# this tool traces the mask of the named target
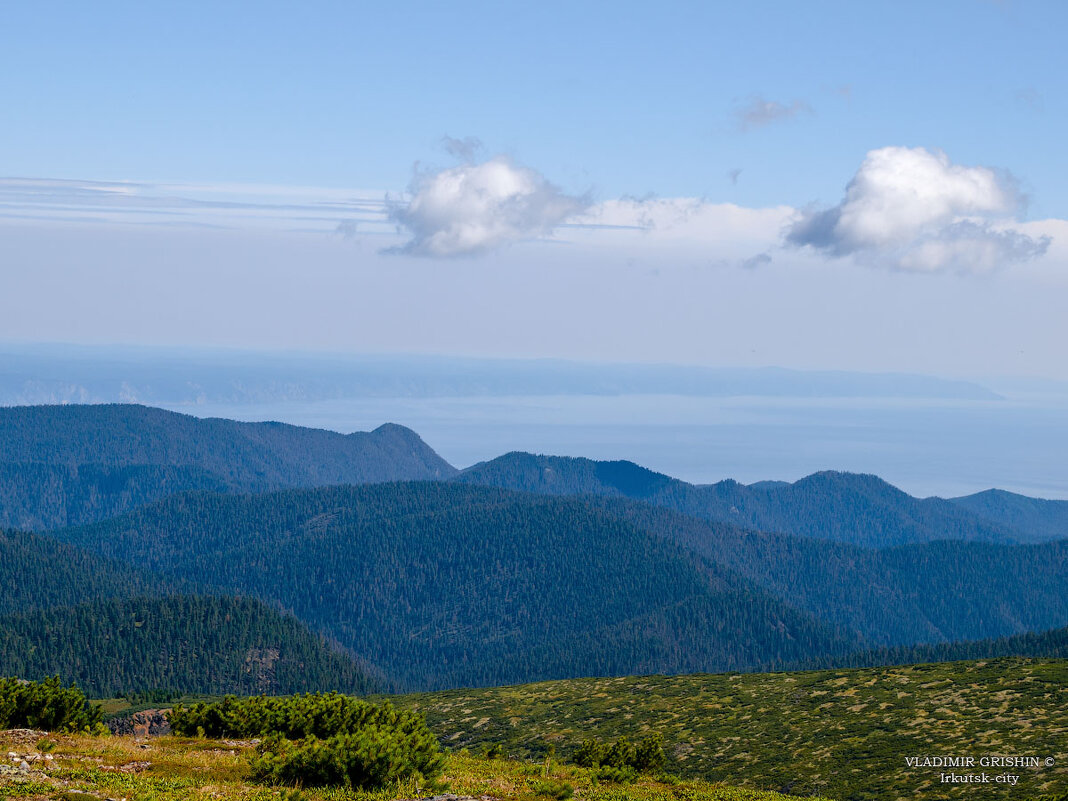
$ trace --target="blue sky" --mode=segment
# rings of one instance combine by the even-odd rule
[[[22,3],[6,5],[0,35],[0,264],[0,340],[142,342],[649,361],[1068,377],[1060,343],[1068,339],[1068,179],[1063,141],[1068,115],[1065,3],[960,1],[932,3],[449,3]]]

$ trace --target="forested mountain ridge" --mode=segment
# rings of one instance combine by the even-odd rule
[[[729,523],[749,529],[786,533],[871,547],[886,547],[947,539],[1005,543],[1038,542],[1053,538],[1050,527],[1028,527],[1028,517],[1006,513],[994,519],[974,513],[967,505],[938,498],[916,499],[875,476],[828,471],[813,474],[794,482],[762,482],[746,486],[730,479],[710,485],[693,485],[625,461],[605,462],[579,458],[546,456],[514,452],[463,470],[454,481],[558,495],[587,494],[638,499],[698,518]]]
[[[221,419],[203,419],[140,405],[112,404],[15,407],[0,407],[0,525],[40,530],[87,523],[110,517],[165,496],[185,490],[262,491],[286,487],[447,478],[457,472],[409,429],[388,423],[371,432],[344,434],[277,423],[245,423]]]
[[[912,497],[875,476],[826,471],[792,482],[760,482],[746,486],[730,480],[695,486],[626,461],[609,462],[514,452],[457,472],[410,430],[393,424],[349,435],[276,423],[244,423],[220,419],[200,419],[142,405],[112,404],[17,407],[0,407],[0,526],[35,530],[80,525],[111,517],[174,493],[191,490],[234,492],[399,480],[439,480],[455,476],[458,481],[546,494],[619,496],[643,500],[693,516],[759,530],[782,532],[877,547],[950,539],[996,542],[1036,542],[1068,536],[1068,501],[1045,501],[996,490],[951,500]]]
[[[13,675],[33,680],[57,674],[98,698],[149,690],[204,694],[278,694],[332,690],[363,694],[383,686],[350,656],[332,647],[291,616],[283,615],[255,600],[237,598],[172,596],[100,601],[0,617],[0,677]]]
[[[852,630],[876,646],[983,639],[1054,628],[1068,624],[1068,539],[1026,546],[946,540],[892,548],[874,549],[807,537],[752,531],[716,521],[705,521],[645,503],[617,498],[589,499],[647,532],[667,539],[742,576],[768,592],[828,622]]]
[[[1036,498],[996,489],[991,489],[978,493],[949,500],[981,517],[998,524],[1010,526],[1052,539],[1068,538],[1068,501]]]
[[[282,491],[259,495],[190,494],[171,497],[113,520],[53,534],[101,555],[141,565],[172,578],[196,582],[200,589],[254,596],[281,605],[410,688],[500,684],[550,677],[718,669],[752,669],[782,664],[816,653],[846,653],[863,645],[859,637],[832,627],[772,596],[733,573],[582,500],[532,495],[452,483],[411,482]]]

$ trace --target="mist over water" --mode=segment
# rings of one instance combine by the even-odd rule
[[[791,481],[821,469],[874,473],[913,495],[952,497],[996,487],[1039,497],[1068,499],[1068,405],[1058,396],[1004,397],[998,400],[738,397],[716,398],[672,395],[530,395],[505,397],[366,398],[250,404],[214,403],[165,405],[170,409],[203,417],[217,416],[249,421],[272,420],[345,432],[368,430],[388,421],[409,426],[454,466],[463,467],[515,450],[598,459],[625,459],[693,483],[710,483],[731,477],[745,484],[770,479]]]

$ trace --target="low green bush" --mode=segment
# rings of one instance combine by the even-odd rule
[[[27,681],[16,678],[0,678],[0,729],[17,728],[26,728],[50,731],[87,731],[99,734],[104,728],[102,722],[102,711],[88,702],[84,694],[74,685],[64,687],[57,675],[40,681]]]
[[[252,778],[258,782],[292,786],[338,786],[356,789],[373,789],[410,779],[431,784],[441,773],[445,762],[438,743],[419,714],[399,711],[389,703],[377,705],[334,693],[271,698],[267,697],[236,698],[231,695],[218,702],[198,703],[188,708],[178,704],[169,714],[172,731],[177,735],[243,738],[264,737],[252,758]]]
[[[532,788],[534,795],[555,799],[557,801],[566,801],[572,797],[574,793],[574,789],[572,785],[564,782],[552,780],[544,780],[534,784]]]
[[[633,767],[626,765],[622,766],[602,765],[591,770],[590,776],[595,783],[600,782],[629,783],[636,781],[638,773]]]
[[[663,769],[665,762],[661,736],[658,734],[645,738],[635,745],[625,738],[621,738],[609,745],[604,745],[593,739],[586,739],[572,754],[572,760],[575,764],[592,769],[605,768],[626,773],[626,771],[648,773],[658,772]],[[611,771],[606,771],[603,776],[607,779]]]
[[[314,736],[320,739],[326,739],[336,735],[355,732],[372,725],[395,728],[410,732],[426,728],[422,718],[412,713],[399,711],[388,702],[378,705],[333,692],[282,697],[257,696],[241,698],[226,696],[222,701],[197,703],[190,707],[177,703],[168,714],[173,733],[183,736],[205,736],[211,738],[242,738],[263,737],[276,734],[292,740]]]
[[[407,780],[432,783],[441,773],[444,766],[444,757],[438,752],[436,741],[432,747],[415,747],[403,733],[398,730],[371,725],[354,733],[337,735],[322,741],[313,735],[294,743],[276,735],[261,743],[252,759],[251,780],[263,783],[301,787],[337,786],[360,790],[371,790],[397,784]]]

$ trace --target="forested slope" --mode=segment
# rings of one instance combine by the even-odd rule
[[[107,558],[123,559],[212,590],[240,593],[282,603],[302,620],[326,632],[407,686],[426,687],[501,684],[541,678],[590,674],[755,668],[797,660],[811,654],[843,653],[862,644],[769,595],[734,574],[582,500],[526,495],[493,488],[418,482],[286,491],[254,496],[195,494],[170,498],[111,521],[56,533]]]
[[[0,524],[24,530],[39,530],[85,524],[109,518],[175,493],[198,490],[224,492],[231,489],[231,484],[203,468],[187,466],[139,465],[114,466],[95,464],[0,463]]]
[[[1034,545],[1004,545],[988,543],[944,541],[881,549],[873,549],[804,537],[749,531],[728,524],[698,520],[672,511],[622,499],[600,499],[596,502],[642,529],[669,540],[742,575],[765,590],[830,623],[849,628],[876,646],[981,639],[1056,628],[1068,624],[1068,540]]]
[[[1068,626],[1048,631],[1027,633],[993,639],[883,648],[861,651],[842,657],[832,657],[807,660],[800,665],[800,669],[841,668],[860,668],[884,666],[921,664],[1016,657],[1068,659]]]
[[[1011,526],[1052,539],[1068,538],[1068,501],[1034,498],[996,489],[990,490],[949,500],[979,516],[998,524]]]
[[[102,601],[0,617],[0,675],[38,679],[57,674],[98,698],[150,690],[203,694],[273,694],[335,690],[362,694],[381,687],[352,657],[333,648],[292,617],[283,615],[256,600],[214,597],[169,597]]]
[[[0,615],[59,606],[67,606],[105,599],[164,594],[178,590],[184,584],[179,580],[154,576],[133,565],[116,560],[109,560],[79,548],[36,533],[0,530]]]

